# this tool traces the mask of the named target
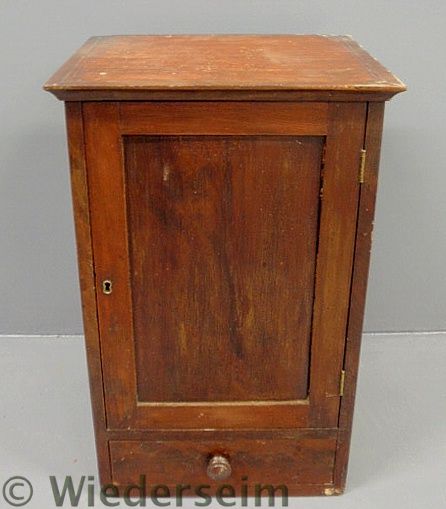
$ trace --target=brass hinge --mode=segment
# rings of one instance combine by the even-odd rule
[[[361,149],[360,154],[360,158],[359,177],[359,182],[360,184],[364,183],[365,174],[366,154],[366,149]]]
[[[339,394],[341,397],[344,396],[345,375],[345,370],[342,370],[341,372],[340,379]]]

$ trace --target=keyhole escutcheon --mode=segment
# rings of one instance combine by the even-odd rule
[[[111,280],[104,280],[102,284],[102,289],[104,294],[108,295],[112,293],[112,284]]]

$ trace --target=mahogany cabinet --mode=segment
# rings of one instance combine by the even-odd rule
[[[288,486],[289,494],[339,494],[344,488],[353,409],[375,199],[384,102],[406,87],[348,37],[287,36],[116,36],[91,38],[44,86],[65,103],[85,332],[101,483],[124,487],[145,475],[148,485],[242,485],[268,484]]]

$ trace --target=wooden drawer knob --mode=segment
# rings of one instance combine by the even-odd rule
[[[232,469],[230,463],[228,459],[221,455],[214,455],[209,461],[207,467],[207,475],[212,479],[218,481],[227,479],[231,475]]]

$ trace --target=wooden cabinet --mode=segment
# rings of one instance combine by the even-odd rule
[[[101,482],[126,486],[145,474],[149,485],[206,484],[285,484],[291,494],[338,494],[344,488],[367,276],[384,101],[405,87],[349,38],[313,36],[120,36],[91,38],[44,86],[65,102],[86,340]]]

